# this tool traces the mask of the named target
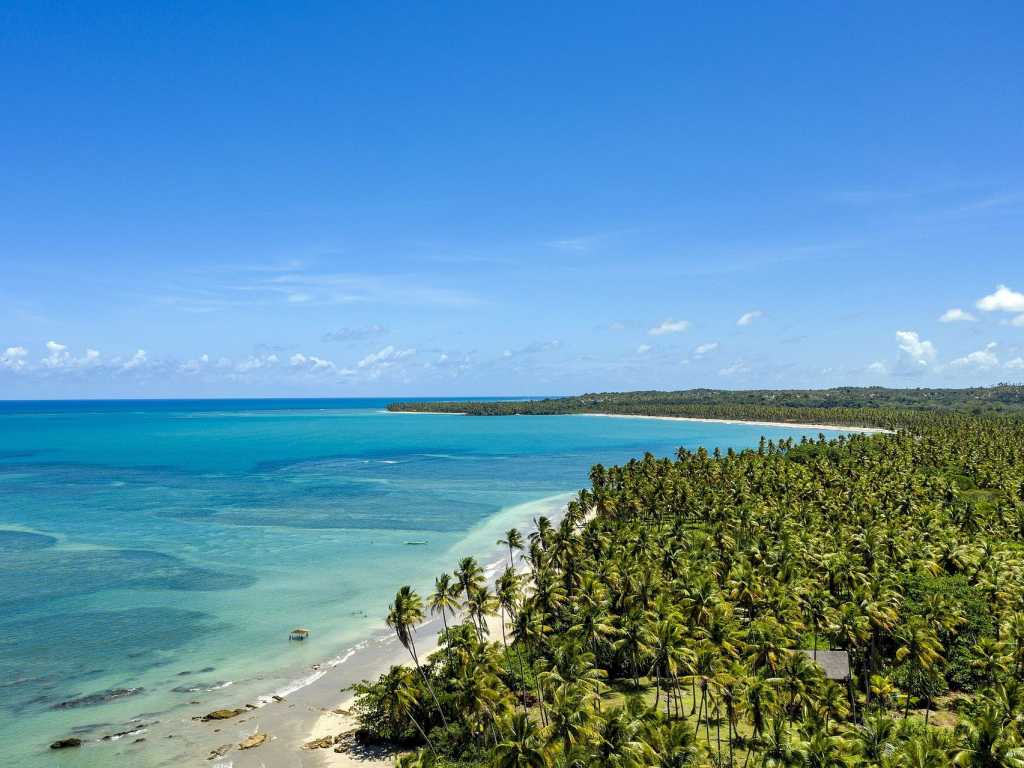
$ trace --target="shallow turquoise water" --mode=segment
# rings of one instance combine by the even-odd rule
[[[314,663],[335,656],[378,630],[388,599],[403,582],[423,588],[464,553],[491,558],[498,532],[561,506],[568,493],[586,484],[590,465],[619,463],[646,451],[669,456],[680,446],[754,447],[762,434],[774,439],[801,435],[799,430],[738,425],[583,417],[480,418],[385,413],[383,400],[0,403],[0,765],[109,765],[101,746],[75,754],[48,752],[49,741],[77,732],[90,741],[154,720],[194,713],[223,695],[224,685],[252,695],[283,690]],[[313,629],[313,638],[305,644],[287,643],[287,631],[298,624]],[[405,546],[409,540],[427,540],[426,546]]]

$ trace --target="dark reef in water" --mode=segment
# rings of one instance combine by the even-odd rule
[[[139,694],[145,689],[139,686],[134,688],[126,688],[110,689],[63,701],[53,705],[52,709],[66,709],[97,705]]]

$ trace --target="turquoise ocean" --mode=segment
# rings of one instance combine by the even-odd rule
[[[526,528],[537,514],[555,515],[574,491],[586,485],[591,465],[621,463],[646,452],[669,457],[680,447],[754,448],[762,435],[772,439],[818,435],[818,430],[713,423],[576,416],[491,418],[387,413],[385,399],[304,400],[0,402],[0,766],[162,765],[158,723],[202,713],[222,703],[228,689],[237,701],[289,691],[309,677],[311,665],[356,654],[360,642],[382,631],[382,616],[394,591],[406,582],[424,591],[462,555],[475,555],[485,563],[500,556],[494,542],[512,524]],[[117,747],[145,728],[150,742],[126,763]],[[87,743],[80,750],[50,751],[49,742],[76,734]],[[313,637],[303,644],[287,641],[294,626],[310,627]]]

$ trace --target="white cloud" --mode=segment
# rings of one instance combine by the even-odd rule
[[[658,336],[673,333],[679,333],[687,330],[691,325],[690,321],[684,320],[675,321],[670,319],[667,319],[657,326],[652,328],[647,332],[651,335]]]
[[[67,364],[71,360],[71,356],[66,346],[50,339],[45,345],[49,354],[40,361],[46,368],[60,368]]]
[[[195,374],[202,370],[210,361],[209,355],[203,354],[197,358],[188,360],[179,367],[179,372],[187,374]]]
[[[305,355],[301,353],[296,353],[289,358],[289,362],[292,367],[307,369],[314,372],[321,372],[335,368],[335,364],[331,361],[319,357],[314,355]]]
[[[1015,313],[1024,313],[1024,294],[1012,290],[1004,285],[999,285],[994,293],[985,296],[978,300],[976,304],[977,308],[985,312],[1000,311]]]
[[[1010,322],[1011,325],[1018,327],[1024,327],[1024,313],[1013,318]]]
[[[972,368],[980,370],[989,369],[998,366],[999,362],[997,355],[993,351],[997,345],[995,342],[990,342],[984,349],[975,351],[963,357],[957,358],[950,362],[950,367],[961,368]]]
[[[720,343],[716,342],[710,342],[699,345],[693,351],[694,356],[699,358],[718,349]]]
[[[618,321],[612,321],[607,326],[607,330],[614,332],[622,331],[625,329],[625,325]]]
[[[931,341],[921,340],[917,331],[897,331],[896,335],[900,343],[900,348],[904,354],[917,364],[925,366],[934,361],[936,357],[936,350]]]
[[[287,299],[288,303],[306,303],[311,301],[311,296],[306,293],[296,292],[288,294]]]
[[[376,352],[368,355],[358,362],[357,368],[382,368],[390,366],[403,359],[415,355],[416,349],[397,349],[393,345],[389,345]]]
[[[18,371],[24,369],[26,365],[26,359],[28,355],[28,351],[24,347],[18,346],[13,346],[7,348],[0,356],[0,367],[14,371]]]
[[[740,316],[736,323],[737,326],[747,326],[752,325],[753,321],[763,316],[763,312],[760,310],[752,310]]]
[[[867,366],[867,372],[880,375],[887,375],[888,371],[887,367],[883,361],[876,361]]]
[[[940,322],[944,323],[963,322],[972,322],[976,321],[976,317],[960,308],[951,308],[945,312],[938,318]]]
[[[144,365],[147,361],[147,351],[140,349],[135,352],[133,356],[126,361],[122,366],[122,370],[131,370],[136,369]]]
[[[645,354],[651,350],[653,346],[646,344],[641,344],[636,348],[636,353],[641,355]]]
[[[277,355],[272,353],[268,355],[259,355],[255,356],[251,355],[245,360],[240,362],[235,366],[235,370],[239,373],[245,373],[270,367],[277,365],[279,359]]]
[[[1006,363],[1006,367],[1010,369],[1014,369],[1019,370],[1024,369],[1024,357],[1018,357],[1011,360]]]

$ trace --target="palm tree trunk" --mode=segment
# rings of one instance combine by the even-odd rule
[[[721,745],[721,741],[720,724],[721,726],[720,708],[718,704],[716,704],[716,732],[717,752],[718,762],[721,766],[721,754],[722,750]]]
[[[423,729],[414,717],[410,714],[410,719],[415,727],[427,744],[431,751],[436,757],[437,753],[431,741]]]
[[[410,632],[409,643],[410,643],[409,650],[415,665],[421,677],[431,696],[445,726],[448,727],[448,722],[442,708],[431,684],[425,674],[420,664],[413,639]]]

